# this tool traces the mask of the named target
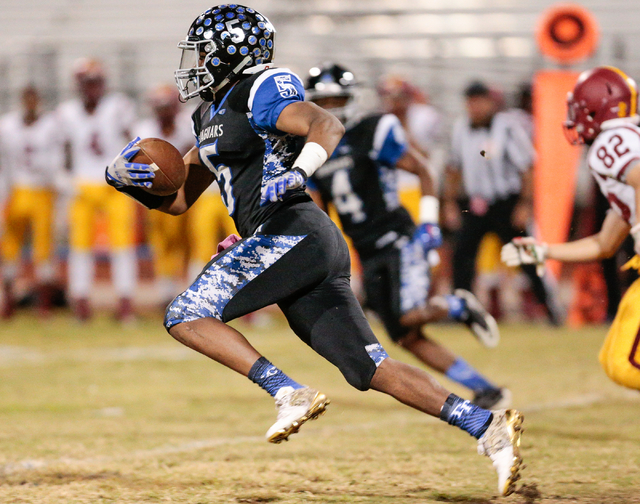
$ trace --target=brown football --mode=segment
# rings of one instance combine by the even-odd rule
[[[138,144],[140,151],[132,158],[131,162],[153,165],[157,167],[151,188],[145,189],[149,193],[161,196],[165,196],[176,193],[183,184],[186,177],[186,173],[183,159],[179,151],[170,143],[161,139],[155,138],[146,138],[141,140]]]

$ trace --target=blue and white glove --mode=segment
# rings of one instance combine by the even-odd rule
[[[121,189],[126,186],[145,188],[151,188],[157,167],[152,165],[130,162],[133,157],[141,150],[137,145],[141,137],[136,137],[121,151],[107,168],[105,174],[106,182],[117,189]]]
[[[421,243],[425,253],[438,248],[442,245],[442,234],[438,225],[431,223],[423,223],[418,226],[414,232],[413,239]]]
[[[282,199],[288,191],[305,187],[307,178],[301,170],[294,168],[292,170],[270,180],[262,188],[260,206],[264,206]]]

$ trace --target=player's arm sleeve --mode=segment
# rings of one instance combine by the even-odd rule
[[[277,121],[283,109],[290,104],[299,101],[304,101],[304,87],[299,77],[295,74],[286,69],[274,69],[266,71],[258,77],[253,84],[249,94],[248,107],[257,126],[272,133],[283,134],[276,127]]]
[[[375,130],[373,140],[373,148],[371,154],[371,158],[385,166],[394,167],[399,159],[408,151],[408,141],[404,130],[398,118],[392,114],[386,114],[380,118]]]
[[[620,169],[615,173],[615,178],[621,182],[627,183],[627,174],[629,170],[640,163],[640,152],[636,152],[636,153],[629,156],[620,163],[622,165]]]

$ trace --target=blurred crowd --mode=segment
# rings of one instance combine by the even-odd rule
[[[21,303],[32,303],[43,316],[56,304],[69,304],[78,320],[88,320],[92,314],[91,302],[96,278],[96,259],[109,259],[112,287],[109,292],[117,319],[126,323],[134,317],[134,299],[140,276],[145,276],[142,258],[151,255],[154,283],[153,296],[161,303],[167,303],[179,290],[186,277],[194,277],[209,260],[216,243],[235,229],[213,185],[186,216],[177,217],[142,210],[134,201],[108,187],[104,180],[105,167],[129,140],[135,136],[163,138],[185,154],[194,144],[189,112],[180,104],[175,84],[158,84],[147,91],[146,104],[152,115],[146,119],[136,117],[137,104],[124,95],[108,91],[107,72],[100,60],[85,58],[77,61],[73,70],[78,96],[45,112],[37,88],[28,86],[22,90],[20,107],[0,119],[0,199],[2,235],[1,259],[3,292],[2,317],[9,318]]]
[[[108,71],[97,59],[85,58],[77,61],[73,69],[77,96],[46,111],[37,88],[29,85],[22,90],[20,106],[0,118],[0,265],[2,277],[2,318],[10,318],[20,305],[31,305],[44,317],[57,305],[68,305],[81,322],[93,316],[91,300],[96,298],[96,278],[107,280],[110,271],[109,305],[114,307],[116,319],[130,322],[140,310],[135,303],[164,305],[193,279],[210,259],[219,241],[236,230],[214,184],[184,216],[176,217],[143,209],[130,199],[108,187],[104,181],[104,168],[130,139],[137,136],[163,138],[184,153],[194,145],[189,108],[180,104],[174,83],[160,83],[147,91],[144,105],[108,89]],[[434,258],[434,293],[451,287],[478,291],[495,317],[500,320],[505,310],[505,285],[518,292],[519,308],[529,319],[546,318],[551,324],[561,324],[565,316],[551,282],[537,276],[532,266],[519,274],[508,272],[499,265],[499,246],[524,232],[533,233],[532,167],[535,159],[530,85],[525,84],[508,100],[501,91],[479,81],[468,84],[462,97],[465,113],[454,121],[444,118],[425,92],[403,77],[390,74],[375,84],[380,108],[399,117],[412,145],[427,157],[441,195],[441,221],[447,243]],[[401,201],[416,217],[421,193],[414,175],[402,172],[399,190]],[[614,314],[621,291],[617,270],[614,262],[605,268],[604,282]],[[140,301],[140,281],[149,287],[151,300]],[[137,110],[149,110],[148,118],[137,118]],[[354,285],[357,290],[358,267],[354,260]],[[594,229],[602,216],[593,214]]]

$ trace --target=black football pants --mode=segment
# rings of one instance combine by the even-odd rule
[[[495,232],[504,244],[508,243],[515,237],[524,236],[524,232],[517,229],[512,225],[512,216],[519,197],[514,195],[504,200],[499,200],[492,204],[484,216],[476,215],[469,211],[467,201],[461,205],[462,212],[462,227],[456,234],[454,249],[453,278],[454,288],[470,290],[475,277],[476,261],[479,246],[483,237],[490,232]],[[551,312],[548,292],[542,280],[536,273],[535,265],[521,266],[524,272],[530,280],[532,289],[537,299]]]

